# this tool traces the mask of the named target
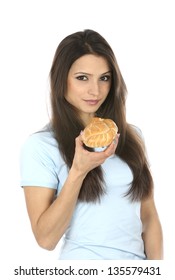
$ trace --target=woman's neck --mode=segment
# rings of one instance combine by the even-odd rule
[[[91,119],[96,115],[93,113],[91,114],[85,114],[80,116],[82,121],[85,126],[86,126],[90,123]]]

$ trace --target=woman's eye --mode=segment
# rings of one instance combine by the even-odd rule
[[[87,79],[87,77],[82,75],[77,77],[75,77],[79,80],[86,81]]]
[[[108,75],[104,76],[102,76],[101,79],[103,81],[109,81],[110,80],[110,76]]]

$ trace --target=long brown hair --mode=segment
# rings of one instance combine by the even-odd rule
[[[96,113],[98,117],[110,118],[115,121],[119,129],[120,134],[120,138],[118,146],[115,153],[130,166],[133,174],[133,180],[130,188],[127,194],[133,202],[135,200],[140,200],[148,197],[151,192],[153,186],[153,182],[145,154],[144,145],[141,137],[135,128],[126,122],[125,105],[127,91],[126,86],[117,63],[114,53],[107,41],[97,32],[88,29],[83,31],[74,33],[64,38],[58,46],[53,61],[50,73],[51,97],[52,118],[51,123],[59,149],[69,169],[71,168],[75,150],[75,139],[85,127],[78,116],[76,108],[67,102],[65,98],[65,94],[67,89],[67,79],[69,70],[72,64],[80,57],[87,54],[93,54],[104,57],[108,63],[112,74],[112,82],[109,94],[104,102]],[[105,192],[105,183],[103,179],[103,173],[101,165],[88,173],[83,182],[79,196],[79,200],[84,201],[97,201]]]

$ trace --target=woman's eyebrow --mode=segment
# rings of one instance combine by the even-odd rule
[[[87,75],[93,75],[91,74],[83,71],[79,71],[79,72],[74,73],[74,75],[80,74]],[[108,74],[111,74],[111,71],[110,70],[104,73],[100,74],[100,76]]]
[[[111,74],[113,72],[111,71],[110,70],[106,72],[101,74],[102,75]]]

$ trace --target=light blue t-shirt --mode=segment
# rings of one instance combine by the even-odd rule
[[[128,198],[124,196],[130,186],[133,177],[129,166],[117,156],[113,155],[102,164],[106,186],[106,194],[101,197],[101,202],[77,202],[71,221],[65,233],[63,245],[58,259],[67,260],[75,259],[80,260],[84,259],[87,260],[113,260],[146,259],[142,237],[142,223],[140,217],[140,202],[131,202]],[[34,186],[52,188],[56,190],[56,195],[58,195],[68,175],[67,167],[59,152],[58,145],[51,130],[48,129],[31,135],[24,144],[21,151],[20,165],[21,171],[21,186]]]

